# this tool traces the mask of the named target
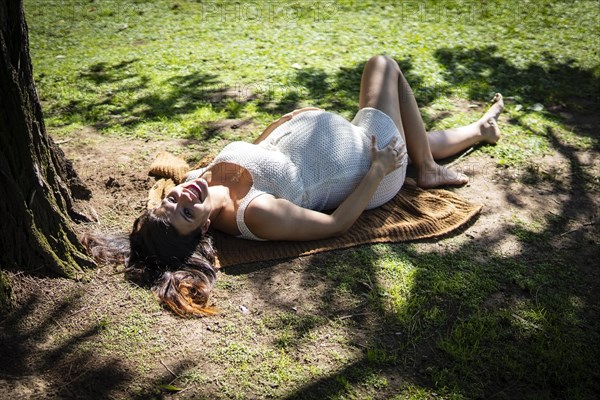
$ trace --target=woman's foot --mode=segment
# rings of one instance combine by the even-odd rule
[[[500,138],[500,130],[497,123],[498,118],[504,107],[503,96],[497,92],[492,101],[493,104],[483,117],[479,121],[480,132],[484,142],[495,144]]]
[[[466,175],[448,168],[435,164],[434,166],[429,168],[423,168],[418,171],[417,180],[417,185],[422,188],[433,188],[443,186],[460,186],[468,183],[469,179]]]

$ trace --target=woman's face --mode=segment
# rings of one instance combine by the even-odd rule
[[[175,187],[167,194],[158,208],[160,212],[164,215],[175,228],[181,236],[185,236],[200,229],[204,233],[207,231],[210,224],[209,216],[212,209],[212,204],[207,182],[200,178],[192,181],[183,183]]]

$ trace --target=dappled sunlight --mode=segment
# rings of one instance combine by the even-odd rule
[[[287,398],[292,399],[403,398],[591,398],[600,391],[597,363],[600,348],[599,321],[600,168],[598,122],[600,78],[594,45],[597,34],[597,2],[435,2],[310,2],[297,7],[272,4],[271,14],[254,14],[260,3],[168,1],[51,2],[45,9],[38,0],[26,0],[36,78],[49,132],[61,138],[61,145],[93,192],[102,231],[127,230],[142,208],[150,182],[146,171],[157,151],[166,149],[184,157],[190,164],[207,159],[232,140],[252,141],[268,123],[293,109],[313,105],[352,118],[357,111],[360,77],[368,56],[381,52],[395,58],[412,86],[428,129],[443,129],[474,122],[495,92],[503,92],[507,107],[498,120],[503,135],[496,146],[481,145],[445,162],[470,176],[470,184],[450,190],[484,208],[473,222],[446,236],[419,242],[369,245],[293,259],[223,268],[211,300],[220,313],[207,319],[181,319],[160,306],[149,291],[124,281],[120,268],[94,270],[86,283],[10,274],[17,294],[16,308],[0,317],[2,346],[0,387],[54,397],[174,398]]]
[[[52,294],[43,279],[24,275],[20,276],[11,274],[11,280],[17,296],[18,305],[7,314],[1,315],[0,324],[2,335],[2,362],[0,366],[0,384],[6,393],[21,388],[32,397],[80,397],[82,387],[102,397],[109,397],[114,393],[122,391],[132,377],[131,373],[119,358],[109,354],[100,360],[92,347],[104,327],[92,318],[82,321],[78,320],[77,315],[88,311],[87,302],[89,298],[85,285],[68,280],[56,279]],[[26,294],[22,289],[25,285],[33,285],[38,288],[37,293]],[[61,385],[56,385],[55,381],[60,381]]]
[[[523,245],[519,242],[515,242],[514,236],[508,235],[498,241],[495,245],[494,252],[501,257],[515,257],[520,255],[524,250]]]

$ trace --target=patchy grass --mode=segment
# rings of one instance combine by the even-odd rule
[[[67,133],[78,127],[92,125],[102,131],[144,137],[188,137],[219,145],[220,140],[252,139],[268,121],[294,107],[313,104],[350,116],[355,112],[362,63],[372,54],[385,53],[397,58],[408,77],[422,106],[432,105],[437,114],[453,109],[448,96],[487,101],[497,90],[509,97],[509,117],[523,121],[508,128],[505,142],[490,150],[501,164],[522,162],[531,156],[544,154],[549,146],[543,132],[550,122],[543,106],[591,109],[582,99],[597,100],[598,86],[597,56],[589,51],[598,34],[597,11],[594,1],[583,1],[572,7],[562,3],[540,1],[526,5],[505,0],[491,5],[477,5],[471,2],[445,2],[426,1],[407,4],[338,2],[294,3],[287,11],[278,4],[261,7],[253,3],[206,2],[73,2],[29,0],[27,9],[30,22],[36,79],[52,133]],[[213,124],[226,118],[256,121],[248,133],[214,131]],[[455,115],[429,127],[438,128],[470,122],[474,119]],[[587,139],[587,146],[597,146],[597,140]],[[567,51],[555,54],[556,47]]]
[[[573,288],[585,286],[586,277],[576,274],[562,253],[554,251],[548,261],[495,257],[478,247],[466,246],[456,252],[419,254],[413,250],[413,245],[378,245],[371,248],[358,250],[362,258],[373,260],[369,265],[370,273],[378,277],[379,300],[371,306],[383,309],[386,331],[396,337],[366,349],[365,364],[392,369],[420,365],[442,395],[452,397],[487,397],[492,394],[509,398],[527,393],[545,398],[558,392],[583,399],[592,393],[584,388],[591,383],[588,373],[593,367],[593,357],[581,344],[598,338],[592,327],[583,323],[580,313],[584,302],[580,296],[572,294]],[[520,226],[514,230],[517,240],[540,246],[547,251],[551,248],[543,237],[547,232],[536,226],[533,231]],[[351,273],[364,272],[365,264],[356,265],[350,257],[335,266],[343,283]],[[490,387],[505,382],[496,394]]]
[[[600,279],[593,263],[599,256],[597,221],[599,180],[597,118],[600,75],[597,45],[600,32],[597,2],[511,1],[488,3],[461,1],[382,2],[362,1],[271,3],[272,9],[255,2],[137,1],[57,1],[25,0],[35,77],[50,133],[64,142],[71,156],[83,157],[76,165],[99,191],[113,192],[116,201],[100,216],[107,225],[124,226],[140,206],[118,197],[150,183],[143,176],[126,183],[128,168],[143,170],[162,141],[194,163],[232,140],[252,140],[272,119],[298,106],[317,105],[351,118],[356,108],[360,75],[366,58],[379,52],[396,58],[413,85],[428,129],[442,129],[476,121],[495,91],[505,94],[507,108],[500,120],[504,135],[498,145],[479,147],[468,157],[477,178],[459,193],[487,205],[479,220],[455,236],[428,243],[374,245],[275,264],[270,267],[223,271],[214,293],[220,316],[199,320],[180,320],[156,305],[150,293],[100,269],[87,284],[6,274],[16,287],[17,307],[0,320],[11,365],[1,365],[0,385],[27,395],[39,377],[42,391],[50,397],[174,398],[422,399],[513,398],[594,398],[600,391],[597,369],[600,311],[597,289]],[[84,153],[103,145],[114,149],[90,157],[115,157],[93,165]],[[136,162],[125,150],[132,147]],[[80,133],[93,128],[94,136]]]

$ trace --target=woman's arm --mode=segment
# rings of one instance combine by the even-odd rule
[[[306,107],[304,108],[295,110],[291,112],[284,115],[277,120],[270,124],[263,132],[254,142],[254,144],[258,144],[267,138],[270,134],[275,129],[282,124],[292,119],[292,118],[300,113],[307,111],[321,110],[320,108],[312,107]]]
[[[260,196],[251,202],[245,213],[245,221],[249,229],[258,237],[270,240],[313,240],[337,236],[346,232],[354,223],[366,207],[384,177],[392,171],[400,167],[405,153],[405,145],[397,146],[395,139],[382,150],[377,150],[375,137],[372,137],[372,162],[370,168],[357,187],[331,215],[299,207],[288,201],[270,196]]]

